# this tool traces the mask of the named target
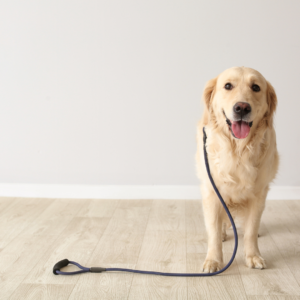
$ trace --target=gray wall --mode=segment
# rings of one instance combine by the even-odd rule
[[[0,182],[20,183],[172,185],[197,185],[194,163],[196,124],[202,113],[201,95],[205,82],[227,68],[234,66],[247,66],[257,69],[274,85],[279,99],[276,126],[281,163],[276,185],[300,185],[299,137],[299,120],[300,100],[298,95],[300,62],[299,17],[300,1],[122,1],[13,1],[1,1],[0,8],[0,158]]]

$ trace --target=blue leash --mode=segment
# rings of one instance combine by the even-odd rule
[[[236,227],[232,217],[224,201],[217,188],[211,175],[209,165],[206,148],[206,142],[207,136],[204,127],[203,129],[203,142],[205,163],[207,172],[212,185],[224,208],[230,220],[233,229],[235,241],[235,245],[233,253],[231,258],[227,265],[222,269],[216,272],[210,273],[168,273],[152,271],[146,271],[130,269],[122,268],[110,268],[92,267],[90,268],[84,267],[77,263],[66,259],[60,261],[54,265],[53,270],[54,275],[72,275],[84,273],[88,272],[95,273],[107,272],[112,271],[127,272],[144,274],[159,275],[164,276],[187,277],[200,277],[213,276],[221,273],[225,271],[232,263],[235,257],[237,251],[238,243],[238,239]],[[71,272],[64,272],[59,270],[69,264],[73,264],[82,270]]]

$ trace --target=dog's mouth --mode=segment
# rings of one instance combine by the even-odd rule
[[[248,122],[244,120],[232,121],[228,119],[224,111],[223,112],[226,119],[226,123],[227,123],[230,129],[232,134],[235,138],[242,139],[246,138],[249,134],[251,128],[253,124],[253,121],[249,122]]]

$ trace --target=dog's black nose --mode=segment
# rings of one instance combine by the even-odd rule
[[[244,116],[251,112],[251,107],[249,103],[243,102],[239,102],[234,105],[233,109],[235,113],[241,116]]]

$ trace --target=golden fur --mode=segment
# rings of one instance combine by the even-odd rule
[[[244,248],[246,265],[251,268],[265,268],[266,264],[259,251],[257,242],[259,225],[270,183],[274,178],[277,172],[279,160],[276,144],[276,138],[273,123],[273,117],[277,104],[276,94],[272,86],[260,73],[253,69],[242,67],[237,67],[226,70],[215,78],[207,82],[203,94],[203,99],[205,106],[203,116],[197,127],[197,152],[196,156],[198,176],[201,180],[201,189],[205,222],[208,235],[208,251],[203,267],[203,272],[213,272],[220,269],[223,263],[222,242],[226,237],[226,228],[230,225],[229,220],[221,204],[212,187],[206,172],[203,155],[203,138],[202,129],[205,125],[207,136],[207,152],[212,175],[219,190],[234,218],[241,217],[244,231]],[[229,120],[232,113],[233,107],[236,102],[247,102],[252,106],[251,117],[253,124],[247,137],[243,139],[238,139],[232,136],[230,129],[226,122],[223,110]],[[255,92],[250,88],[254,84],[260,85],[260,92]],[[234,87],[231,91],[224,88],[227,82],[231,82]]]

